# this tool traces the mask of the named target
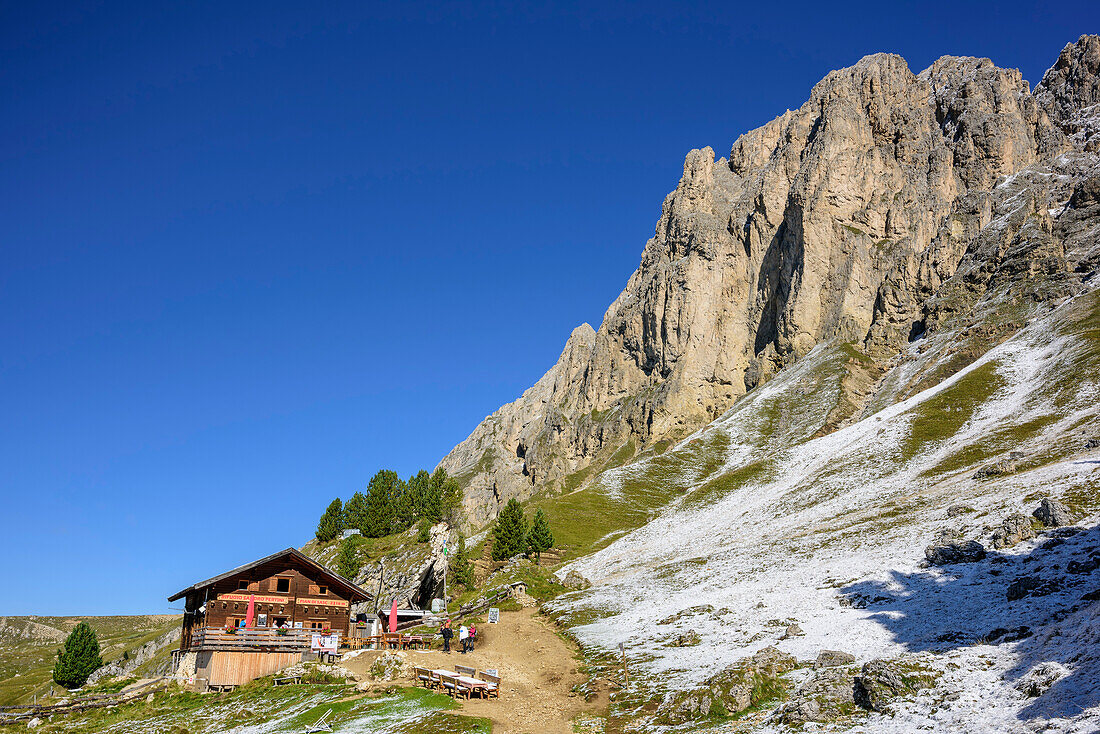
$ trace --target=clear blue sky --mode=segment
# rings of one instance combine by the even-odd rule
[[[1095,4],[937,3],[753,3],[597,3],[592,7],[521,3],[3,3],[0,12],[0,549],[9,582],[0,585],[0,614],[111,614],[167,611],[166,596],[192,582],[310,537],[325,503],[361,488],[378,468],[430,469],[487,414],[518,395],[553,363],[571,329],[585,320],[596,326],[632,271],[689,149],[710,145],[724,156],[737,135],[801,104],[821,76],[877,50],[899,52],[919,71],[942,54],[980,55],[1020,69],[1034,85],[1065,43],[1100,28]]]

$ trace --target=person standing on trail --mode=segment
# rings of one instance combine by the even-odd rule
[[[449,619],[445,622],[441,632],[443,639],[443,652],[450,653],[450,641],[453,636],[453,630],[451,627],[451,622]]]
[[[464,624],[459,627],[459,639],[461,646],[461,653],[465,655],[468,651],[468,628]]]

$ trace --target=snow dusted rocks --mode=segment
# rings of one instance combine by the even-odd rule
[[[923,688],[932,687],[935,678],[918,668],[894,661],[875,660],[864,664],[860,675],[854,678],[854,701],[863,708],[881,713],[889,711],[890,702],[899,697],[911,694]]]
[[[969,563],[979,561],[986,557],[986,549],[982,544],[973,540],[963,540],[960,533],[955,530],[945,530],[940,533],[932,544],[925,549],[925,556],[928,562],[933,565],[943,565],[957,563]]]
[[[814,663],[814,669],[844,666],[850,665],[856,661],[856,657],[852,654],[840,651],[826,650],[822,650],[818,655]]]
[[[991,541],[994,548],[999,549],[1007,548],[1035,537],[1035,532],[1030,518],[1020,513],[1016,513],[1004,519],[1000,527],[993,532]]]
[[[1049,527],[1059,527],[1071,525],[1075,522],[1075,518],[1065,505],[1058,501],[1050,498],[1043,498],[1039,507],[1034,511],[1033,516],[1045,525]]]
[[[766,647],[748,659],[727,668],[706,680],[703,685],[694,690],[675,694],[665,700],[659,711],[659,720],[667,724],[677,724],[705,718],[715,711],[725,714],[734,714],[782,694],[783,684],[778,680],[781,675],[794,669],[797,665],[796,658],[773,647]]]
[[[1068,675],[1069,670],[1057,662],[1044,662],[1037,665],[1030,670],[1016,683],[1015,688],[1025,695],[1032,698],[1040,696],[1052,687],[1055,683]]]

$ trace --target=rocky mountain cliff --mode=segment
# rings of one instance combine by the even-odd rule
[[[1096,153],[1100,146],[1100,37],[1084,36],[1064,50],[1033,91],[1018,71],[999,68],[988,59],[944,57],[915,75],[900,56],[879,53],[828,75],[814,87],[805,104],[736,139],[727,158],[716,159],[710,147],[689,152],[678,187],[665,199],[660,218],[637,268],[595,332],[587,323],[573,331],[556,365],[518,399],[492,413],[440,463],[466,486],[466,507],[475,525],[490,521],[506,499],[574,489],[605,469],[660,452],[722,414],[744,396],[821,345],[844,345],[849,352],[840,398],[818,430],[824,434],[954,374],[1024,327],[1028,304],[1053,304],[1086,288],[1100,258],[1096,229],[1100,192]],[[907,382],[897,368],[909,344],[947,328],[962,334],[939,369]]]

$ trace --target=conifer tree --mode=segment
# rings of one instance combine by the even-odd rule
[[[356,492],[348,501],[344,507],[344,523],[346,529],[358,529],[364,536],[367,535],[368,519],[368,501],[366,496],[361,492]]]
[[[527,544],[530,551],[535,553],[537,560],[541,561],[541,552],[547,550],[553,546],[554,538],[547,519],[541,508],[536,511],[533,519],[530,530],[527,536]]]
[[[492,556],[494,560],[505,560],[526,550],[527,523],[522,508],[516,499],[512,498],[506,504],[498,516],[493,529],[494,539],[492,549]]]
[[[454,582],[469,588],[473,581],[473,568],[469,560],[468,553],[466,548],[464,536],[460,533],[458,536],[456,552],[451,557],[449,564],[449,573]]]
[[[400,480],[395,472],[388,470],[379,470],[370,481],[367,490],[367,511],[363,535],[367,537],[383,537],[391,532],[394,521],[394,506],[395,490]]]
[[[321,542],[328,542],[333,540],[341,534],[344,529],[344,512],[342,503],[340,499],[336,498],[329,505],[320,519],[316,534],[316,538]]]
[[[392,532],[404,532],[416,521],[417,515],[413,494],[408,485],[401,481],[395,489],[396,496],[393,502],[393,523]]]
[[[98,640],[95,632],[87,623],[82,621],[75,627],[66,640],[63,648],[58,651],[58,659],[52,671],[53,680],[60,685],[70,689],[82,686],[93,672],[103,665]]]
[[[339,575],[353,582],[360,569],[361,563],[357,551],[359,540],[355,536],[344,539],[336,559],[336,570]]]

